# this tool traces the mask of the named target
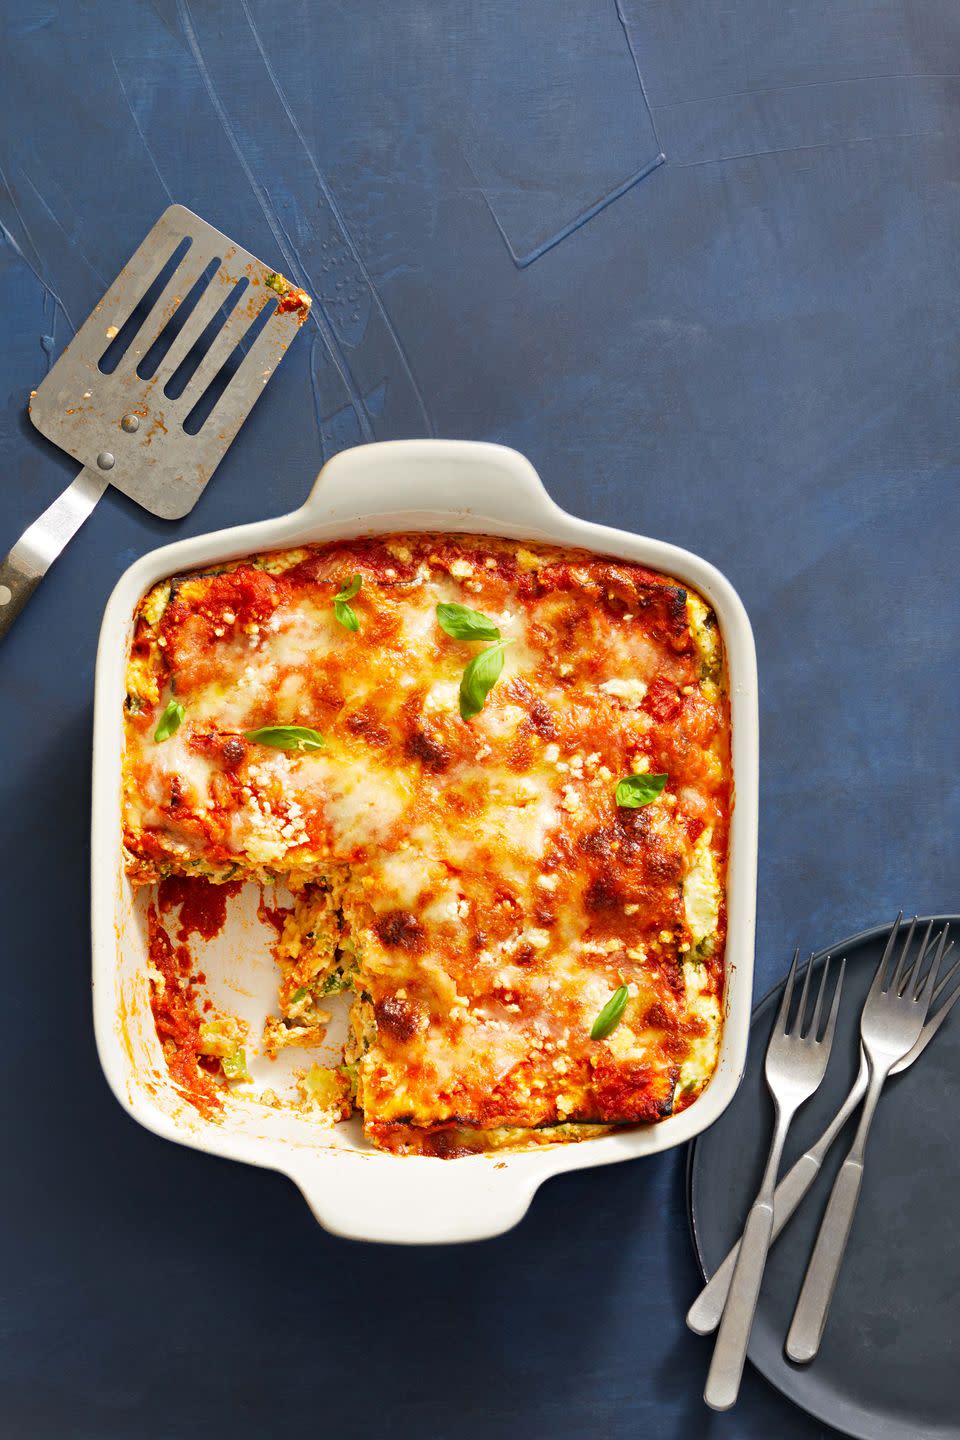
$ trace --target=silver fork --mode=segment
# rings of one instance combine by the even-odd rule
[[[894,1065],[916,1045],[926,1020],[946,942],[946,930],[942,933],[927,974],[923,977],[921,960],[909,970],[906,964],[916,921],[910,927],[892,976],[883,987],[898,930],[895,926],[862,1010],[860,1035],[869,1070],[868,1087],[855,1137],[835,1182],[821,1224],[786,1341],[786,1354],[797,1363],[808,1363],[818,1352],[857,1206],[862,1181],[866,1141],[883,1086]]]
[[[867,1058],[861,1047],[860,1067],[857,1077],[841,1107],[819,1139],[807,1149],[777,1185],[774,1197],[774,1220],[771,1243],[776,1240],[815,1181],[827,1154],[866,1094],[869,1072]],[[717,1328],[726,1302],[739,1249],[738,1240],[688,1310],[686,1323],[693,1332],[702,1335],[710,1334]],[[935,1013],[929,1016],[915,1045],[891,1070],[891,1075],[902,1073],[919,1057],[943,1023],[960,996],[959,984]],[[934,990],[931,1008],[936,1005],[960,971],[958,959]],[[952,941],[944,950],[941,965],[955,948]],[[921,963],[926,952],[925,946],[916,963]],[[895,923],[900,924],[902,913]]]
[[[824,1075],[831,1048],[842,986],[845,961],[841,966],[823,1036],[818,1034],[831,956],[824,960],[812,1016],[804,1028],[813,959],[808,963],[797,1013],[792,1027],[788,1027],[799,950],[793,960],[766,1053],[765,1078],[775,1105],[775,1127],[764,1175],[747,1220],[703,1395],[707,1404],[718,1411],[730,1408],[736,1401],[773,1226],[775,1184],[787,1131],[797,1109],[815,1092]]]

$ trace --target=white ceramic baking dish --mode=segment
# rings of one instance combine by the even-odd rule
[[[710,564],[677,547],[577,519],[555,506],[529,462],[517,452],[492,444],[425,440],[373,444],[340,453],[323,468],[304,507],[287,516],[176,542],[141,558],[124,573],[108,602],[101,631],[96,674],[92,843],[92,927],[95,1030],[102,1067],[116,1096],[138,1121],[159,1135],[215,1154],[283,1171],[297,1183],[322,1226],[347,1237],[402,1243],[465,1241],[493,1236],[520,1220],[541,1182],[555,1173],[658,1153],[688,1140],[717,1119],[735,1093],[744,1065],[751,1005],[756,879],[758,762],[757,680],[754,642],[745,609],[729,582]],[[125,662],[135,605],[146,589],[165,576],[256,552],[316,541],[403,530],[462,531],[563,543],[624,557],[689,582],[713,604],[725,642],[731,689],[735,800],[729,861],[726,1014],[718,1069],[703,1094],[685,1111],[656,1125],[522,1153],[443,1159],[379,1154],[366,1145],[356,1120],[326,1131],[296,1113],[251,1099],[229,1099],[223,1121],[207,1122],[178,1096],[163,1064],[149,1006],[144,895],[136,896],[123,874],[119,814]],[[249,897],[231,910],[226,932],[204,952],[204,968],[222,999],[260,1024],[275,996],[275,971]],[[274,1087],[277,1072],[264,1060],[253,1078]]]

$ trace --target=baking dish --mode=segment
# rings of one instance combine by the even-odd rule
[[[101,1064],[114,1094],[139,1122],[159,1135],[215,1154],[283,1171],[298,1185],[322,1226],[345,1237],[398,1243],[456,1242],[494,1236],[520,1220],[542,1180],[559,1172],[657,1153],[688,1140],[719,1117],[736,1090],[743,1069],[750,1018],[756,882],[758,747],[756,660],[752,633],[743,605],[725,577],[702,559],[671,545],[579,520],[554,505],[529,461],[510,449],[486,443],[423,440],[374,444],[342,452],[324,466],[305,505],[288,516],[175,542],[141,558],[122,575],[107,605],[101,632],[96,673],[92,838],[92,927],[95,1030]],[[126,657],[136,602],[149,586],[168,575],[266,550],[325,540],[420,529],[486,533],[578,546],[627,558],[694,585],[714,607],[726,646],[731,698],[735,806],[731,830],[727,890],[728,929],[725,1019],[718,1068],[703,1094],[686,1110],[653,1126],[632,1128],[583,1142],[446,1160],[381,1153],[366,1146],[355,1120],[328,1131],[290,1110],[231,1096],[221,1122],[207,1121],[179,1097],[163,1064],[149,1005],[144,895],[136,896],[123,871],[119,815]],[[239,900],[205,970],[222,968],[227,987],[265,1014],[275,994],[273,960],[252,934],[253,907]],[[241,981],[230,972],[231,957],[251,956]]]

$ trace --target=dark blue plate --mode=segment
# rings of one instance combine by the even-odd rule
[[[771,1384],[816,1418],[862,1440],[960,1440],[960,1247],[956,1240],[960,1195],[960,1004],[912,1067],[887,1083],[868,1142],[863,1192],[820,1352],[810,1366],[798,1367],[784,1357],[783,1344],[830,1187],[852,1137],[852,1121],[830,1154],[817,1181],[770,1254],[749,1350],[749,1359]],[[763,1079],[764,1052],[782,990],[782,982],[755,1008],[746,1072],[735,1099],[716,1123],[690,1146],[688,1170],[688,1203],[694,1243],[704,1275],[711,1276],[735,1240],[758,1185],[771,1134],[772,1108]],[[859,1066],[859,1012],[891,927],[886,924],[831,946],[832,955],[848,957],[844,993],[829,1068],[818,1093],[800,1110],[788,1139],[784,1170],[819,1136],[843,1100]],[[960,940],[960,916],[935,916],[935,929],[949,922]],[[704,1375],[711,1342],[704,1339]]]

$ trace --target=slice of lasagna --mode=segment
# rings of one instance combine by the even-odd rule
[[[412,534],[334,543],[256,557],[215,572],[176,577],[152,589],[139,605],[129,663],[124,808],[129,875],[143,885],[174,875],[288,884],[295,904],[278,922],[279,1005],[263,1039],[268,1054],[289,1043],[310,1046],[323,1032],[330,995],[352,991],[351,1028],[341,1075],[311,1082],[339,1114],[360,1107],[369,1139],[392,1150],[449,1154],[545,1128],[559,1138],[577,1124],[654,1122],[691,1104],[715,1069],[720,1035],[725,924],[724,883],[731,803],[729,718],[720,635],[706,602],[673,580],[617,558],[483,536]]]

